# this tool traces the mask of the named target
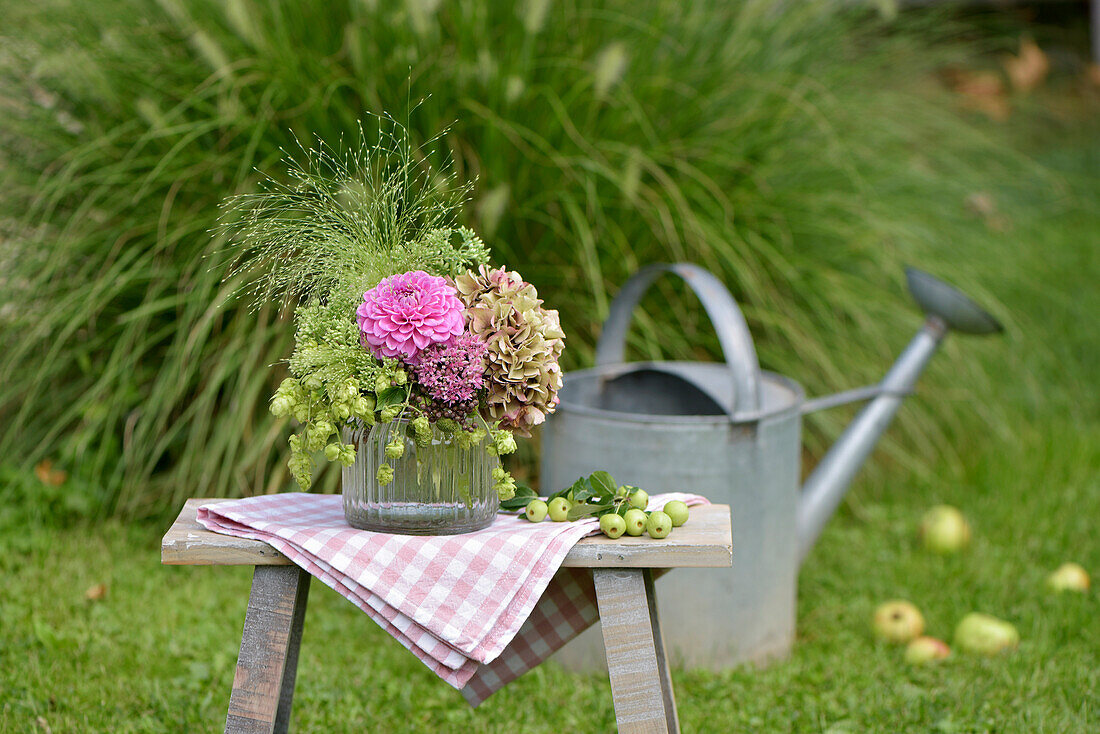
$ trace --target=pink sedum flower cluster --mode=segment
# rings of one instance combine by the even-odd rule
[[[464,304],[458,299],[456,289],[442,277],[430,275],[423,271],[413,271],[383,278],[375,287],[364,293],[362,302],[356,312],[362,342],[376,357],[399,358],[411,365],[416,365],[423,350],[434,344],[449,344],[464,332]]]
[[[473,334],[463,334],[452,343],[432,345],[421,351],[419,363],[415,368],[415,379],[427,400],[426,411],[432,419],[449,418],[461,423],[477,408],[479,392],[484,386],[487,346],[483,340]]]
[[[487,346],[483,340],[471,334],[465,334],[449,344],[432,345],[421,352],[419,364],[416,368],[416,380],[430,399],[448,403],[468,402],[476,399],[478,391],[483,387]]]

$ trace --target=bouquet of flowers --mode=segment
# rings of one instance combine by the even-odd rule
[[[490,266],[488,247],[469,229],[453,223],[469,189],[415,159],[404,127],[380,125],[380,143],[340,156],[322,145],[307,151],[305,165],[290,161],[291,184],[265,179],[262,191],[229,199],[223,221],[237,247],[232,273],[250,282],[258,301],[274,298],[294,307],[295,343],[287,376],[269,403],[273,415],[293,417],[299,428],[290,438],[289,468],[302,489],[310,488],[317,456],[349,466],[355,462],[356,445],[342,442],[342,429],[403,420],[417,444],[428,444],[437,430],[464,447],[484,444],[488,453],[499,456],[516,450],[515,435],[525,436],[557,406],[564,337],[556,310],[546,309],[535,288],[516,271]],[[516,485],[510,474],[498,467],[493,472],[494,488],[502,500],[513,497]],[[376,481],[382,486],[393,480],[393,467],[383,463],[377,470]],[[392,460],[401,457],[405,443],[397,438],[384,451]]]

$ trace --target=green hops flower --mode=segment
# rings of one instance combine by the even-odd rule
[[[293,405],[292,401],[288,397],[277,394],[272,400],[269,407],[271,414],[276,417],[283,417],[289,414]]]
[[[388,458],[395,459],[400,458],[404,453],[405,448],[403,440],[399,437],[395,437],[393,441],[386,445],[385,450],[385,454]]]
[[[390,483],[393,479],[394,475],[394,468],[388,464],[382,464],[378,469],[376,475],[376,480],[380,486],[384,486]]]
[[[359,386],[357,381],[353,378],[349,378],[342,384],[338,390],[338,398],[344,401],[351,401],[359,392]]]
[[[342,422],[348,419],[351,414],[351,406],[345,402],[336,402],[332,408],[332,412],[337,421]]]
[[[337,461],[340,456],[341,445],[338,443],[330,443],[324,447],[324,454],[327,460],[331,462]]]
[[[295,480],[301,489],[308,490],[312,483],[312,464],[308,455],[298,452],[293,452],[288,461],[288,466]]]
[[[453,437],[453,441],[460,449],[469,450],[476,444],[473,440],[471,432],[463,431],[458,431]]]
[[[355,398],[353,405],[353,415],[370,427],[375,424],[375,416],[374,412],[376,403],[373,396],[362,396]]]
[[[382,392],[391,386],[391,381],[389,376],[384,373],[380,373],[376,379],[375,388],[376,393]]]
[[[309,452],[321,451],[326,445],[328,434],[323,434],[312,426],[306,432],[305,449]]]
[[[297,434],[290,435],[290,437],[288,442],[292,453],[300,453],[302,450],[302,440],[301,436]]]
[[[315,373],[308,375],[302,382],[302,384],[306,389],[313,390],[319,390],[322,388],[323,384],[319,376]]]
[[[493,468],[492,473],[492,477],[494,481],[493,489],[497,492],[501,501],[505,501],[514,497],[516,489],[516,483],[513,477],[505,470],[498,466]]]
[[[497,451],[501,455],[513,453],[517,449],[517,445],[512,433],[505,430],[500,430],[493,433],[494,444]]]
[[[345,444],[340,447],[339,456],[339,460],[342,465],[346,467],[350,467],[354,465],[356,457],[355,447],[351,444]]]
[[[384,423],[390,423],[397,418],[404,406],[400,405],[389,405],[381,411],[381,421]]]
[[[331,421],[322,419],[316,421],[313,427],[319,433],[323,435],[323,437],[327,439],[331,434],[335,432],[335,427]]]
[[[294,404],[292,408],[292,412],[295,419],[300,423],[307,423],[310,416],[310,406],[308,402],[304,400],[301,400]]]
[[[407,382],[407,375],[405,371],[401,369],[397,369],[394,374],[393,381],[399,386],[404,386]]]
[[[421,448],[426,447],[430,445],[433,437],[432,432],[431,425],[427,416],[420,415],[411,422],[414,433],[416,445]]]
[[[497,493],[500,501],[506,501],[515,497],[516,485],[514,480],[510,478],[507,482],[498,483],[493,486],[493,488]]]

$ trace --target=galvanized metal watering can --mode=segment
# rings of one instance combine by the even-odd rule
[[[613,302],[596,349],[596,367],[566,374],[558,408],[542,430],[542,487],[556,490],[597,469],[606,469],[620,482],[639,486],[651,493],[690,490],[732,507],[734,562],[731,571],[680,569],[660,580],[662,625],[671,660],[681,665],[719,669],[747,660],[762,660],[787,654],[794,638],[797,570],[846,492],[848,485],[949,330],[972,334],[1000,332],[1000,324],[960,291],[919,270],[907,269],[908,288],[928,318],[880,384],[808,401],[800,385],[786,377],[761,370],[747,325],[734,299],[714,275],[693,264],[647,266],[627,281]],[[663,273],[677,274],[695,291],[719,336],[726,364],[686,362],[623,362],[625,339],[634,308],[653,281]],[[801,416],[806,413],[859,400],[869,401],[799,489]],[[599,632],[590,630],[560,652],[558,659],[575,670],[599,667],[604,659]]]

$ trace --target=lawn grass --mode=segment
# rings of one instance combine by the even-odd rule
[[[746,668],[724,673],[673,672],[685,732],[811,731],[1086,732],[1100,725],[1100,626],[1096,625],[1098,594],[1052,596],[1042,587],[1045,574],[1066,558],[1100,569],[1093,519],[1100,516],[1100,432],[1044,416],[1009,447],[997,441],[972,459],[972,468],[957,486],[921,487],[900,471],[881,485],[859,485],[857,508],[832,522],[802,574],[797,645],[791,658],[764,671]],[[0,600],[0,732],[36,731],[41,719],[55,732],[214,732],[222,727],[250,579],[247,568],[160,567],[157,528],[139,528],[112,521],[91,528],[7,530],[0,541],[0,567],[6,581]],[[294,717],[296,731],[600,732],[613,730],[614,718],[606,677],[572,675],[550,662],[507,687],[476,710],[351,605],[322,584],[314,584],[303,639]],[[932,635],[947,636],[965,612],[981,609],[1015,622],[1024,638],[1018,651],[992,660],[957,655],[942,665],[917,670],[902,664],[900,649],[872,641],[867,622],[876,603],[901,595],[922,607]],[[930,503],[947,500],[965,509],[976,527],[975,543],[967,553],[953,558],[930,557],[913,542],[916,519]],[[108,585],[105,599],[88,602],[84,591],[99,582]]]

